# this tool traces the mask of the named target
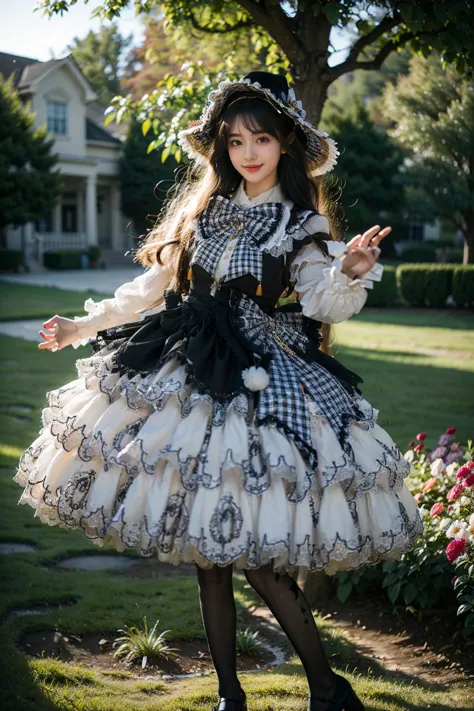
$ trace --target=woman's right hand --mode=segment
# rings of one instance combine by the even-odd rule
[[[42,324],[45,330],[40,330],[39,334],[44,340],[37,345],[40,350],[45,350],[56,351],[64,348],[71,344],[79,338],[78,333],[78,325],[76,321],[72,319],[61,317],[56,315]]]

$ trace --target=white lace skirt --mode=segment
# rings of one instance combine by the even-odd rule
[[[22,455],[14,480],[24,488],[19,503],[31,505],[42,522],[65,528],[81,528],[85,536],[98,545],[113,544],[119,552],[129,547],[172,564],[194,561],[202,567],[233,564],[238,568],[255,568],[273,561],[274,570],[325,570],[328,574],[390,558],[399,558],[423,531],[419,510],[404,480],[411,468],[386,431],[376,424],[367,430],[351,423],[349,440],[355,456],[350,462],[333,432],[314,406],[311,418],[313,445],[318,455],[317,471],[311,470],[292,439],[273,426],[256,426],[249,397],[241,394],[224,404],[198,392],[186,381],[185,366],[173,359],[156,371],[132,377],[112,372],[113,349],[109,344],[93,356],[77,361],[78,378],[47,394],[48,405],[43,411],[40,435]],[[359,405],[371,407],[361,397]]]

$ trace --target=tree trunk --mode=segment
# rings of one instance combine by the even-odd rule
[[[320,122],[322,111],[326,100],[330,82],[325,72],[316,67],[312,67],[307,79],[303,80],[295,78],[294,86],[297,99],[301,101],[306,112],[306,116],[307,120],[317,126]]]
[[[464,243],[464,247],[463,264],[474,264],[474,208],[470,208],[464,212],[464,216],[466,225],[466,229],[464,233],[465,242]]]

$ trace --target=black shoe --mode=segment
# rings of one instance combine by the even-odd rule
[[[241,697],[240,701],[234,700],[235,699],[220,698],[218,707],[213,707],[212,711],[248,711],[246,697],[245,693],[242,689],[241,693]]]
[[[334,696],[330,699],[311,695],[308,702],[308,711],[365,711],[365,706],[359,698],[346,678],[336,674],[336,688]]]

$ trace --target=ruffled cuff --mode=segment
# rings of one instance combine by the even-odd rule
[[[361,283],[367,289],[373,289],[373,281],[381,281],[383,273],[383,265],[378,262],[376,262],[372,268],[367,272],[353,279],[354,283]],[[342,264],[341,257],[347,254],[347,243],[340,241],[328,241],[327,244],[329,256],[333,257],[332,265],[334,266],[342,272]]]
[[[116,305],[114,299],[107,299],[100,302],[95,302],[90,298],[84,302],[84,310],[90,315],[81,317],[76,316],[74,320],[77,326],[78,339],[71,344],[75,349],[88,343],[90,339],[94,337],[98,331],[102,330],[113,324],[113,316],[116,312]]]

